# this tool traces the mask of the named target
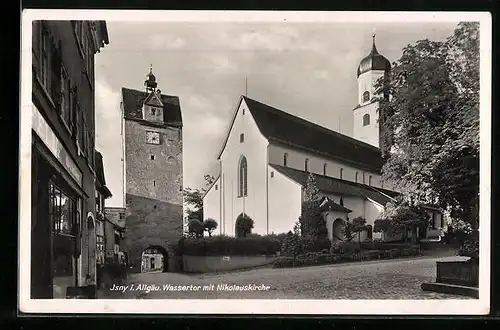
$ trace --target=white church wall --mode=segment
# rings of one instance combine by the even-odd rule
[[[285,233],[293,229],[294,224],[297,222],[301,213],[301,197],[302,187],[297,183],[287,177],[269,166],[268,171],[268,183],[269,205],[269,233]]]
[[[222,217],[223,234],[235,236],[235,222],[238,215],[244,212],[254,220],[254,228],[252,232],[257,233],[265,233],[267,230],[267,208],[266,197],[267,161],[267,141],[260,132],[244,100],[240,104],[226,145],[221,157],[222,188],[223,202],[222,206],[224,211]],[[246,197],[238,197],[238,173],[239,161],[243,155],[246,157],[248,166],[247,180],[248,184]],[[240,134],[244,134],[244,142],[240,142]]]
[[[218,226],[215,232],[222,233],[221,214],[221,197],[220,176],[214,183],[211,188],[206,194],[203,200],[203,210],[204,220],[209,218],[213,219],[217,222]]]
[[[269,148],[269,163],[284,166],[284,154],[287,153],[287,167],[303,171],[305,170],[305,158],[309,159],[308,164],[308,171],[320,175],[324,175],[323,167],[326,162],[327,166],[326,171],[326,176],[336,178],[340,178],[340,170],[342,167],[342,179],[355,182],[356,176],[356,172],[358,172],[358,183],[363,183],[363,172],[364,174],[364,183],[369,185],[369,176],[372,175],[372,186],[377,187],[381,187],[380,174],[361,170],[349,165],[346,165],[334,160],[319,156],[315,154],[303,151],[276,145],[270,143]]]

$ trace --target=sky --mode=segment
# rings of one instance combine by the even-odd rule
[[[392,62],[400,58],[404,47],[422,39],[443,40],[452,33],[458,22],[434,23],[389,23],[383,22],[349,23],[279,22],[275,23],[215,22],[157,22],[151,23],[110,21],[107,25],[110,43],[96,55],[96,149],[103,153],[106,181],[113,195],[107,202],[107,206],[123,207],[123,198],[120,127],[120,92],[122,87],[144,90],[143,83],[151,65],[162,93],[179,96],[183,118],[183,163],[184,187],[200,188],[204,186],[203,174],[216,174],[217,154],[240,96],[246,92],[249,97],[346,135],[352,136],[352,109],[357,105],[357,89],[356,72],[359,61],[371,51],[372,35],[375,28],[377,50]]]

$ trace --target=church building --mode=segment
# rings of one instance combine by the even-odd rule
[[[133,271],[139,272],[151,269],[166,271],[174,270],[174,263],[169,261],[173,258],[172,250],[183,233],[183,206],[182,185],[183,181],[182,150],[182,118],[179,97],[162,94],[151,68],[146,78],[144,91],[122,88],[122,136],[124,175],[124,196],[126,236],[126,252]],[[154,263],[152,268],[150,262]]]
[[[204,196],[203,205],[204,217],[218,221],[220,234],[236,236],[235,222],[239,214],[246,214],[254,220],[253,233],[264,234],[289,232],[299,218],[308,176],[312,173],[322,196],[322,213],[326,220],[329,238],[334,242],[343,239],[342,230],[343,223],[358,217],[365,217],[368,228],[360,238],[385,238],[379,233],[373,233],[374,222],[379,218],[386,204],[398,195],[393,185],[380,179],[383,161],[379,147],[378,103],[375,99],[375,83],[381,77],[388,74],[391,68],[390,62],[377,51],[374,36],[372,50],[360,63],[357,69],[358,93],[357,105],[353,108],[353,137],[347,136],[242,95],[234,113],[217,158],[220,166],[219,174]],[[432,226],[420,238],[439,237],[443,224],[441,213],[436,210],[429,210]]]

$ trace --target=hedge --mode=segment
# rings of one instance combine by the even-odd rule
[[[386,259],[390,259],[400,257],[415,256],[420,255],[420,250],[416,247],[409,248],[384,250],[370,250],[349,254],[317,253],[308,253],[297,256],[295,260],[295,267],[313,266],[320,265],[334,264],[353,261]],[[292,257],[281,257],[273,262],[273,268],[287,268],[294,267],[294,261]]]
[[[239,238],[223,236],[215,236],[200,239],[192,238],[186,238],[180,251],[182,254],[196,256],[219,256],[242,255],[274,255],[280,250],[281,244],[277,238],[263,236]]]

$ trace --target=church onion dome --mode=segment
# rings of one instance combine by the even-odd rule
[[[371,52],[366,57],[362,59],[358,67],[357,72],[357,77],[366,72],[373,70],[382,70],[387,72],[391,69],[391,65],[389,60],[379,53],[378,52],[375,43],[375,36],[373,36],[373,44]]]

